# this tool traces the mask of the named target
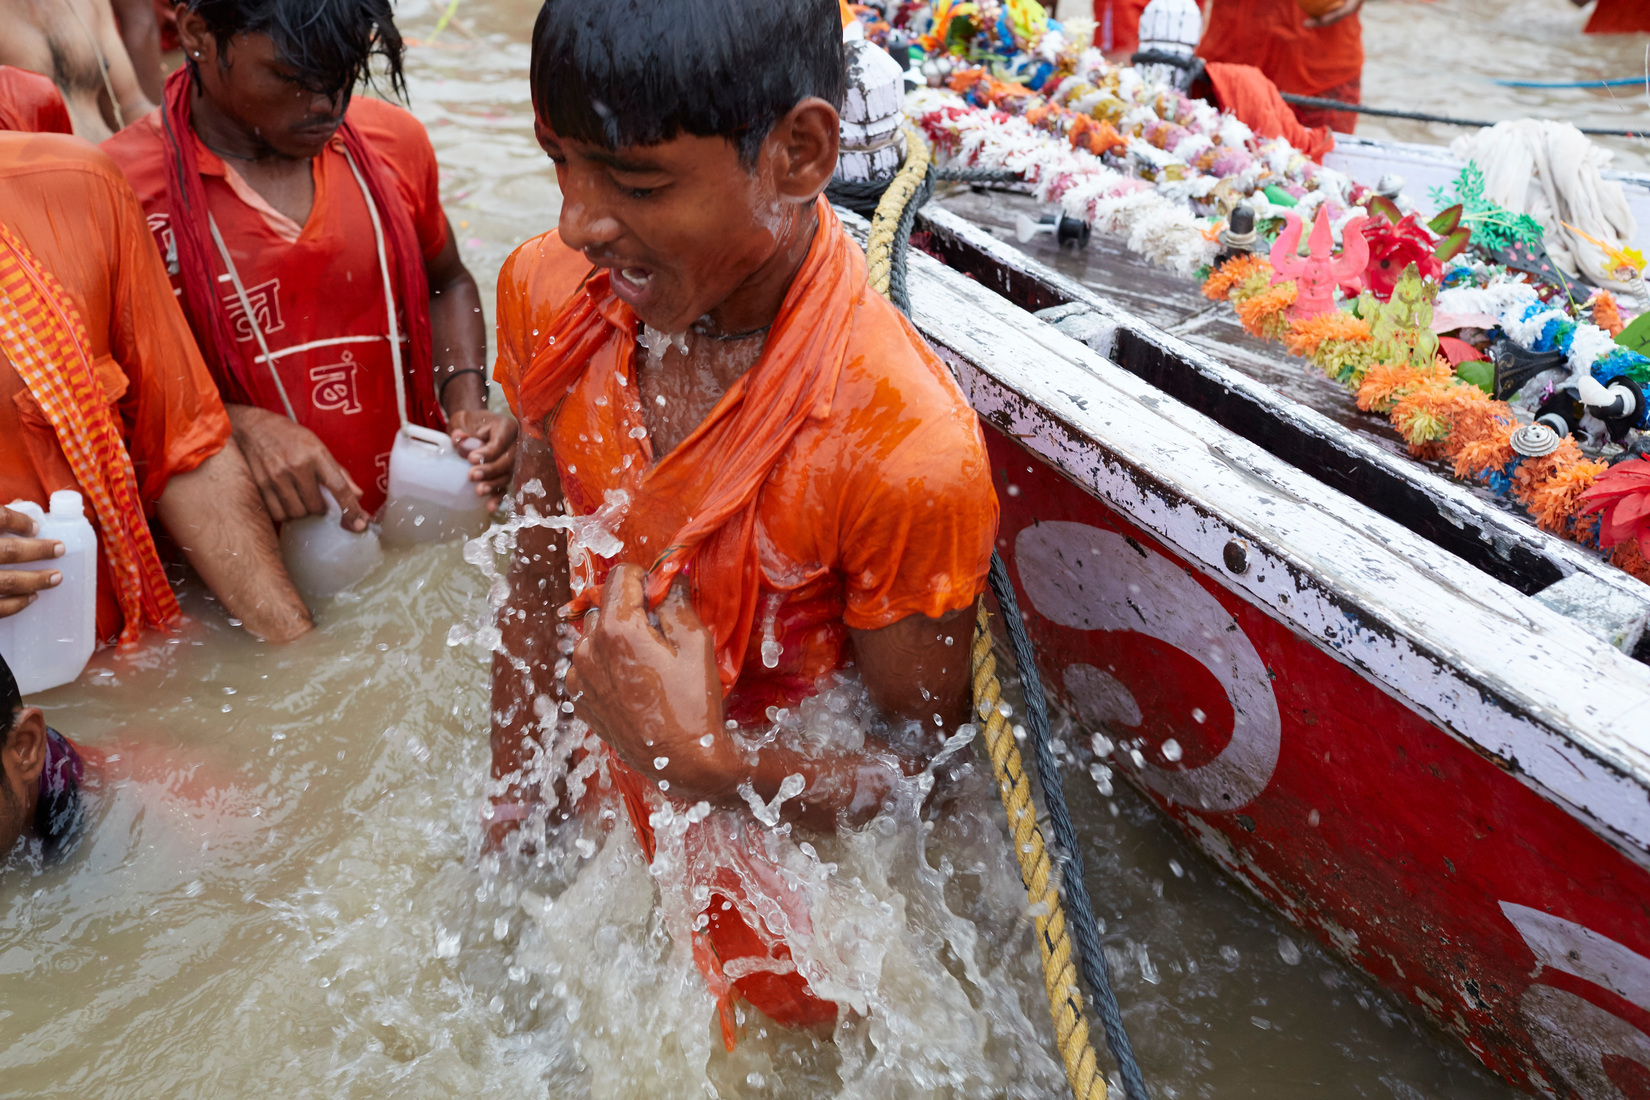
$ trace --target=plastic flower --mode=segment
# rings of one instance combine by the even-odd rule
[[[1381,218],[1370,218],[1365,222],[1362,230],[1369,246],[1369,262],[1365,271],[1365,284],[1379,299],[1386,300],[1390,298],[1399,278],[1409,264],[1415,264],[1422,278],[1436,281],[1442,276],[1442,263],[1433,252],[1437,244],[1427,229],[1420,224],[1415,214],[1408,214],[1394,224]]]
[[[1650,459],[1640,458],[1621,463],[1601,474],[1583,496],[1586,501],[1585,513],[1601,512],[1599,544],[1608,549],[1630,540],[1636,542],[1642,555],[1650,558]]]

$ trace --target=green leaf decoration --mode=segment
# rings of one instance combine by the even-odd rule
[[[1492,363],[1481,360],[1460,363],[1455,370],[1456,377],[1462,381],[1475,386],[1487,393],[1493,395],[1494,385],[1494,367]]]
[[[1427,223],[1429,228],[1436,234],[1440,236],[1447,236],[1455,232],[1460,225],[1465,210],[1460,202],[1442,211]]]
[[[1402,219],[1402,214],[1395,202],[1389,197],[1382,195],[1375,195],[1368,200],[1368,208],[1372,215],[1377,214],[1384,216],[1389,223],[1396,225]]]
[[[1484,177],[1476,162],[1469,161],[1452,185],[1453,195],[1447,195],[1442,188],[1432,188],[1430,194],[1434,202],[1441,206],[1453,199],[1461,208],[1459,222],[1470,228],[1475,241],[1486,248],[1505,249],[1516,243],[1533,244],[1543,237],[1542,227],[1528,214],[1516,214],[1483,197]]]
[[[1399,278],[1389,301],[1385,303],[1359,301],[1359,315],[1371,321],[1371,342],[1377,362],[1394,363],[1407,362],[1416,366],[1430,366],[1438,354],[1438,338],[1432,331],[1433,301],[1438,289],[1437,283],[1422,279],[1415,264],[1409,264]]]
[[[1471,230],[1463,225],[1447,233],[1438,243],[1435,247],[1434,254],[1439,260],[1446,261],[1455,257],[1465,250],[1471,241]]]
[[[1616,343],[1640,354],[1650,356],[1650,312],[1646,312],[1628,324],[1615,338]]]

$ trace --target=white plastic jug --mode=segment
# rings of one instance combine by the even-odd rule
[[[359,533],[348,531],[341,526],[342,509],[330,492],[322,488],[328,509],[325,516],[311,516],[283,523],[280,534],[281,551],[287,570],[299,590],[306,598],[330,596],[364,578],[381,560],[382,554],[377,531],[371,526]]]
[[[24,696],[72,682],[81,673],[96,647],[97,543],[94,529],[85,516],[81,493],[61,490],[51,495],[49,514],[30,501],[15,501],[8,507],[31,516],[39,524],[38,538],[63,542],[65,555],[35,562],[0,565],[0,569],[57,569],[63,576],[57,587],[41,590],[35,602],[14,615],[0,619],[0,649]]]
[[[475,483],[469,480],[471,465],[446,433],[406,423],[398,432],[390,456],[387,500],[380,517],[386,540],[401,543],[434,543],[479,534],[489,520],[484,499],[475,493]]]

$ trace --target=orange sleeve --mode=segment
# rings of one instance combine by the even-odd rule
[[[351,120],[371,141],[392,168],[411,214],[422,254],[426,261],[436,256],[447,243],[447,219],[440,200],[438,163],[426,129],[411,113],[393,104],[371,98],[360,98],[351,107]]]
[[[554,229],[522,244],[507,258],[498,275],[495,317],[497,356],[492,374],[513,413],[520,419],[519,396],[521,382],[534,354],[537,333],[548,328],[549,320],[571,295],[578,291],[591,267],[581,254],[563,245]],[[522,421],[522,429],[540,440],[545,438],[543,425]]]
[[[145,508],[151,510],[171,477],[192,470],[223,448],[230,436],[230,424],[218,392],[181,311],[135,195],[111,163],[109,184],[114,212],[112,239],[107,241],[111,283],[109,329],[109,351],[129,381],[118,405]]]
[[[998,510],[982,434],[972,412],[963,407],[927,420],[905,438],[845,500],[841,514],[840,565],[846,578],[845,625],[857,630],[881,629],[917,612],[934,618],[970,605],[984,589],[998,521]]]

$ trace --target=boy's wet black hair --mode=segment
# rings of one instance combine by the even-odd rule
[[[742,163],[750,168],[771,128],[803,98],[818,97],[841,109],[846,80],[839,0],[546,0],[534,28],[530,71],[533,108],[557,135],[615,150],[664,142],[682,134],[725,137],[736,145]]]
[[[364,75],[370,83],[373,75],[369,63],[375,54],[383,60],[384,74],[393,91],[405,97],[402,36],[394,24],[391,0],[187,0],[187,8],[202,15],[221,50],[235,34],[269,34],[275,45],[279,62],[290,69],[304,87],[319,94],[334,95],[353,87]]]

